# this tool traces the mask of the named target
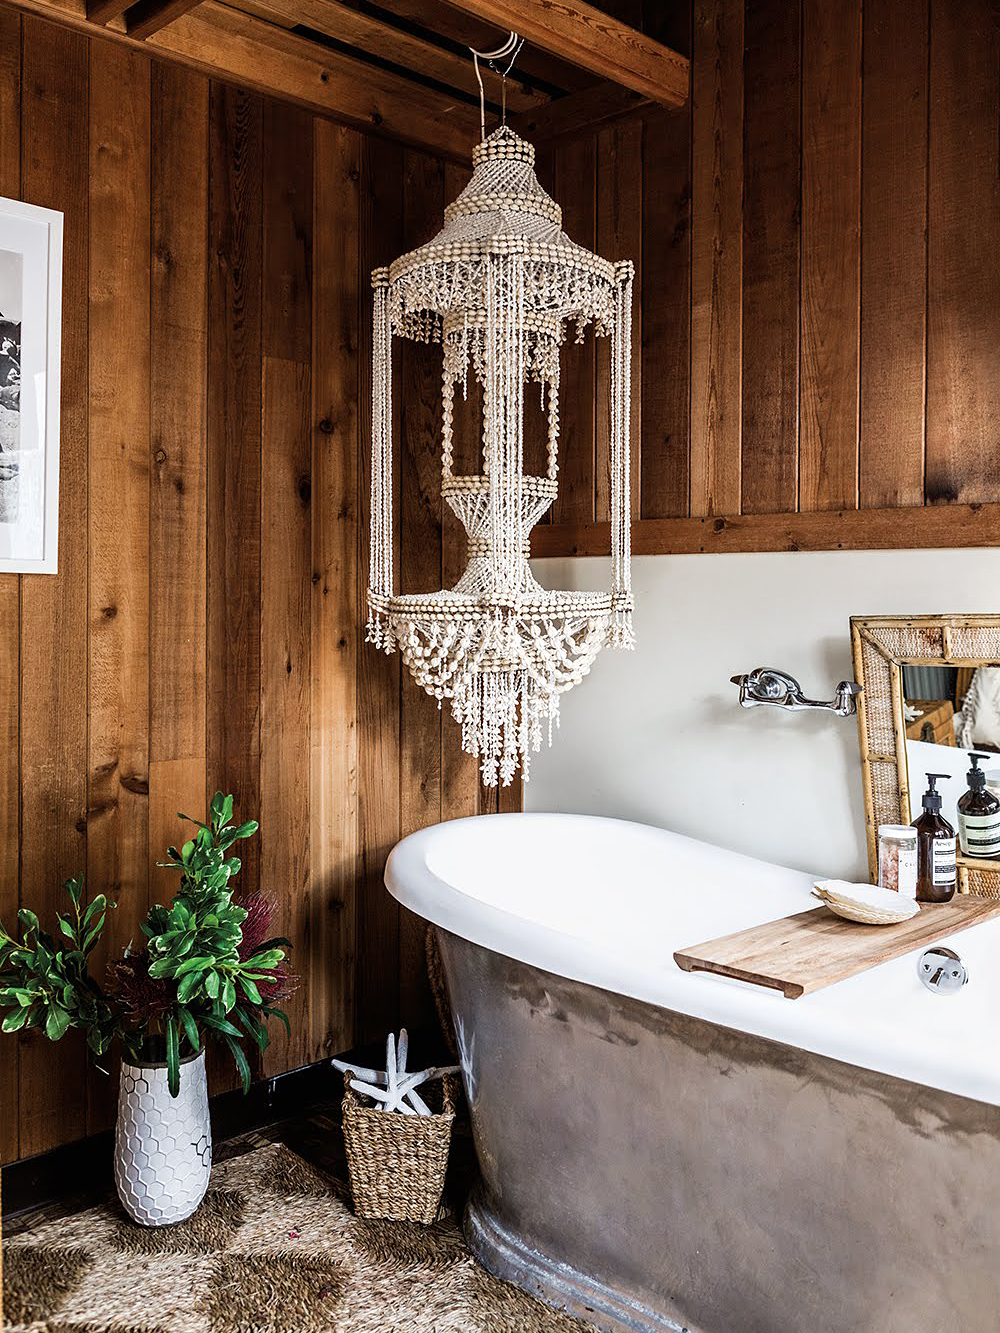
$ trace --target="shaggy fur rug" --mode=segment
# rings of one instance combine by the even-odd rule
[[[216,1164],[205,1202],[187,1223],[164,1229],[143,1229],[128,1221],[116,1205],[105,1205],[43,1224],[8,1241],[4,1247],[5,1327],[10,1333],[581,1333],[583,1326],[486,1273],[473,1259],[453,1218],[429,1225],[359,1219],[351,1212],[349,1191],[277,1143]]]

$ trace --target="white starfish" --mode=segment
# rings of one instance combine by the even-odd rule
[[[459,1071],[457,1066],[433,1067],[417,1072],[407,1072],[408,1034],[403,1028],[399,1033],[398,1049],[394,1034],[388,1034],[386,1046],[386,1069],[382,1071],[368,1068],[360,1068],[336,1059],[331,1060],[332,1065],[342,1072],[354,1074],[349,1084],[352,1089],[373,1099],[382,1111],[397,1111],[406,1115],[430,1116],[433,1112],[415,1090],[426,1081]]]

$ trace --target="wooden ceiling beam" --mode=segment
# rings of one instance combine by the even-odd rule
[[[123,15],[131,0],[87,0],[86,7],[86,17],[89,22],[103,26]]]
[[[302,25],[428,78],[465,92],[478,99],[479,91],[470,54],[463,55],[434,44],[401,28],[382,22],[337,0],[253,0],[252,12],[263,18],[268,18],[284,27]],[[516,112],[524,111],[548,101],[545,95],[517,78],[516,71],[508,82],[507,98],[510,109]],[[488,95],[494,94],[497,89],[488,88]],[[244,8],[240,0],[236,0],[237,8]]]
[[[137,0],[126,12],[125,17],[126,31],[129,36],[139,40],[144,40],[186,13],[195,7],[202,0]]]
[[[209,75],[305,106],[335,119],[433,152],[467,165],[480,133],[478,108],[395,74],[312,42],[213,0],[207,0],[142,42],[127,34],[121,26],[98,28],[88,19],[84,0],[3,0],[15,7],[108,39],[123,42]]]
[[[479,136],[479,110],[454,98],[295,35],[212,0],[208,0],[147,40],[146,46],[206,66],[266,92],[321,109],[349,123],[467,161]]]
[[[689,62],[685,57],[580,0],[446,0],[451,7],[495,24],[500,30],[514,30],[528,42],[664,105],[677,107],[687,102],[689,86]]]
[[[465,47],[487,50],[497,45],[497,31],[494,25],[448,6],[447,0],[376,0],[378,9],[392,14],[396,19],[417,29],[443,36]],[[514,71],[533,81],[541,81],[544,90],[559,89],[568,92],[579,90],[593,81],[587,71],[557,58],[540,48],[528,44],[522,49]],[[365,8],[367,0],[342,0],[353,8]],[[254,0],[238,0],[241,5],[251,4]]]
[[[550,101],[533,109],[508,117],[508,122],[516,132],[536,143],[549,142],[557,139],[591,132],[617,120],[646,112],[659,104],[631,90],[610,82],[602,82],[591,87]]]

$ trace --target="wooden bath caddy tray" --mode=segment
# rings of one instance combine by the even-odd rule
[[[923,904],[915,917],[898,925],[876,926],[850,922],[821,907],[759,925],[673,953],[675,961],[685,971],[703,970],[781,991],[791,1000],[866,970],[1000,914],[1000,900],[963,895],[946,904]]]

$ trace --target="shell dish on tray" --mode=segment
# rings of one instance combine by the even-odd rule
[[[864,924],[879,925],[897,924],[910,919],[919,911],[919,905],[916,901],[893,890],[870,884],[854,884],[838,880],[816,881],[812,892],[834,913],[846,919]]]

